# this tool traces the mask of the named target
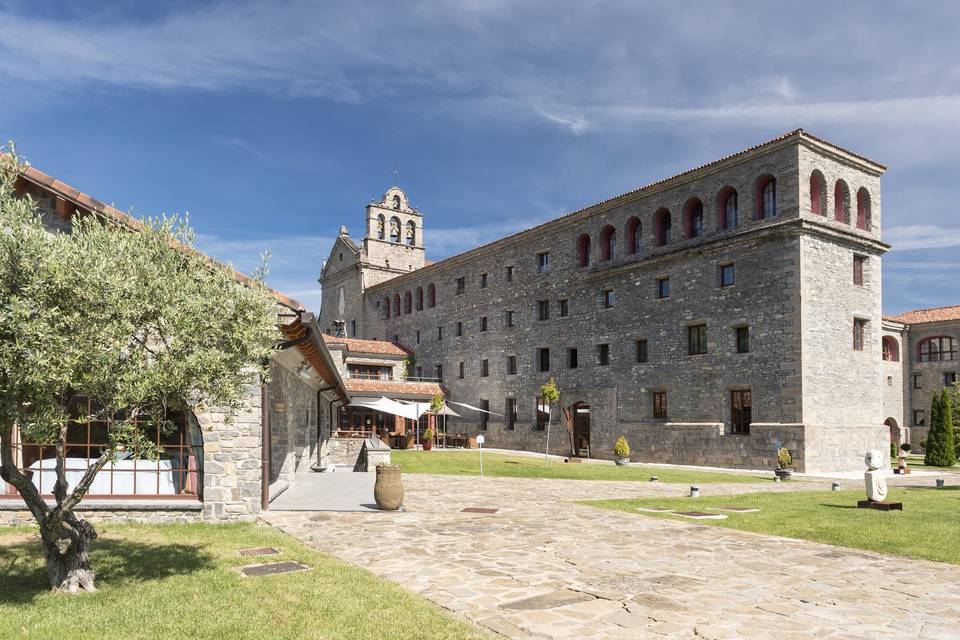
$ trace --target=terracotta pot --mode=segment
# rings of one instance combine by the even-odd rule
[[[428,451],[432,450],[433,446],[433,441],[431,440],[427,440],[422,443],[423,450]]]
[[[374,490],[374,497],[379,510],[397,510],[402,507],[404,494],[401,478],[400,465],[392,464],[381,464],[376,467],[376,478]]]

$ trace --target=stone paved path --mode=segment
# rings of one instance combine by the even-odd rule
[[[315,547],[390,579],[506,637],[525,639],[611,639],[615,638],[794,639],[899,638],[960,639],[960,567],[884,556],[880,554],[599,509],[569,503],[578,499],[682,495],[685,486],[660,484],[407,475],[405,481],[407,512],[350,513],[266,512],[264,519]],[[704,494],[825,488],[829,481],[771,485],[700,485]],[[464,507],[498,507],[495,515],[462,513]]]

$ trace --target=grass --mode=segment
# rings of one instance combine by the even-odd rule
[[[583,501],[588,505],[634,513],[639,516],[656,517],[695,522],[683,516],[637,511],[638,507],[658,507],[684,511],[694,510],[728,515],[727,520],[700,520],[696,522],[708,525],[807,540],[854,548],[955,564],[960,564],[960,547],[957,543],[957,533],[960,529],[960,486],[951,486],[944,489],[926,488],[893,488],[888,495],[888,500],[903,502],[904,512],[882,512],[856,508],[856,501],[864,498],[863,491],[766,493],[756,493],[714,497]],[[759,508],[760,512],[739,514],[718,509],[724,506]]]
[[[370,638],[476,640],[490,637],[466,622],[455,619],[433,603],[364,571],[306,547],[291,537],[263,525],[99,525],[100,538],[93,543],[92,562],[97,575],[98,593],[74,596],[50,593],[35,530],[25,527],[0,530],[0,637],[27,640],[70,637],[79,640],[182,638],[227,639],[312,639],[341,640]],[[313,567],[308,571],[261,577],[243,577],[235,570],[238,566],[277,561],[293,560]],[[239,548],[274,546],[283,554],[258,558],[242,558],[236,553]]]
[[[648,481],[652,475],[658,476],[660,481],[666,483],[740,483],[769,482],[773,479],[754,475],[655,467],[633,464],[628,467],[587,463],[572,464],[551,460],[545,468],[542,458],[494,453],[483,453],[484,475],[500,477],[593,480]],[[470,476],[479,475],[479,451],[474,450],[434,451],[399,450],[391,452],[391,462],[401,465],[403,473],[415,473]]]

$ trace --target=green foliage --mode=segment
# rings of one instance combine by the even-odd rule
[[[549,405],[551,405],[559,400],[560,394],[555,380],[552,376],[548,381],[548,382],[541,386],[541,396],[545,402]]]
[[[8,447],[12,424],[19,425],[24,440],[46,443],[56,442],[70,415],[70,407],[79,397],[95,400],[94,414],[79,419],[104,421],[108,428],[107,458],[121,446],[136,456],[156,457],[160,450],[145,434],[141,421],[162,423],[168,411],[201,412],[211,405],[229,410],[243,408],[247,387],[266,372],[266,363],[277,341],[276,305],[261,281],[263,271],[245,286],[238,283],[234,273],[192,249],[192,233],[186,219],[165,216],[128,225],[89,216],[74,219],[71,233],[50,233],[44,226],[33,199],[16,195],[14,185],[21,167],[12,147],[10,154],[0,154],[0,428],[0,446]]]
[[[422,437],[424,441],[432,441],[434,437],[434,433],[431,428],[427,427],[422,433]]]
[[[793,461],[792,456],[788,448],[782,446],[777,453],[777,458],[780,469],[788,469]]]
[[[901,450],[905,452],[905,453],[909,453],[911,451],[912,447],[910,443],[906,442],[905,442],[900,445]]]
[[[925,465],[952,467],[957,462],[957,453],[955,443],[953,417],[953,399],[948,391],[945,389],[934,393],[931,406],[931,423],[925,447]]]
[[[890,460],[896,460],[898,456],[897,449],[897,443],[890,441]]]
[[[442,394],[435,394],[431,399],[429,411],[433,413],[438,413],[442,411],[444,406],[444,400]]]
[[[614,457],[620,459],[629,458],[630,454],[630,447],[625,437],[622,434],[615,443],[614,448]]]

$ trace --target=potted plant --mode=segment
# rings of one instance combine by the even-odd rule
[[[433,446],[433,442],[434,434],[433,430],[429,426],[423,431],[422,438],[423,438],[422,442],[423,450],[428,451],[432,450]]]
[[[788,480],[792,475],[792,471],[790,468],[793,462],[792,456],[788,448],[782,446],[777,453],[778,468],[775,471],[775,475],[782,480]]]
[[[615,464],[618,466],[627,466],[630,461],[630,449],[627,441],[622,434],[615,443],[614,448],[614,454]]]

